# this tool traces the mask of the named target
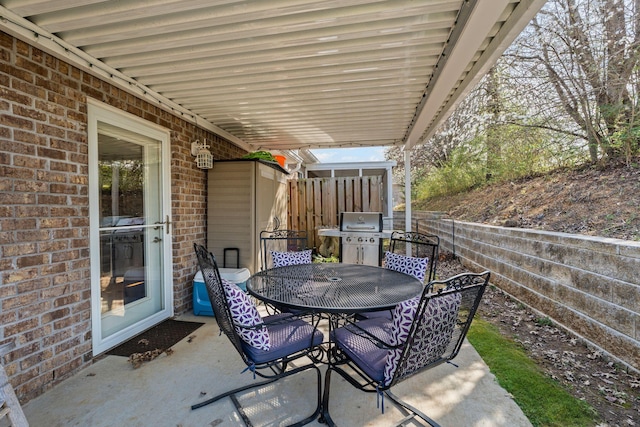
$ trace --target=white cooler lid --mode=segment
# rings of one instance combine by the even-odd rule
[[[219,270],[221,277],[234,283],[242,283],[248,280],[251,276],[250,271],[246,268],[219,268]]]
[[[246,268],[219,268],[219,270],[221,277],[232,282],[237,284],[242,283],[248,280],[251,276],[250,271]],[[193,280],[197,282],[204,282],[202,274],[200,270],[198,270]]]

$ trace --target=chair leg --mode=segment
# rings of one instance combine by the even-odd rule
[[[251,427],[251,424],[244,414],[242,407],[239,402],[234,396],[248,390],[261,387],[277,381],[281,379],[309,369],[314,369],[316,373],[317,391],[317,403],[314,411],[310,416],[287,427],[299,427],[307,424],[316,419],[321,412],[321,373],[319,368],[314,365],[305,365],[283,373],[273,378],[270,378],[264,381],[256,382],[235,389],[221,394],[202,402],[192,405],[190,409],[194,410],[213,403],[226,397],[230,397],[238,410],[241,416],[247,425]]]
[[[413,415],[402,420],[402,422],[406,422],[408,418],[412,418],[416,416],[422,419],[430,425],[434,427],[441,427],[438,423],[416,408],[412,406],[405,402],[396,395],[391,392],[389,389],[384,392],[392,401],[396,405],[409,411],[409,413]],[[400,423],[395,425],[401,425]]]
[[[441,427],[438,423],[416,408],[405,402],[389,390],[383,391],[387,397],[407,416],[397,423],[395,426],[403,425],[408,421],[417,416],[433,427]],[[322,404],[322,412],[319,420],[321,423],[325,423],[330,427],[334,427],[335,423],[330,416],[329,411],[330,384],[331,378],[331,374],[334,369],[330,365],[327,369],[325,376],[324,388]]]
[[[333,369],[330,365],[326,371],[325,376],[323,397],[322,400],[322,412],[319,419],[319,422],[327,424],[330,427],[334,427],[335,424],[330,416],[329,411],[329,404],[330,386],[331,374]]]

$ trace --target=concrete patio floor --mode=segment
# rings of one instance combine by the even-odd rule
[[[214,318],[189,315],[182,315],[179,320],[206,322],[203,326],[174,346],[172,356],[163,355],[135,370],[125,357],[107,356],[22,407],[31,427],[108,426],[215,427],[244,425],[229,398],[193,411],[189,406],[237,386],[254,381],[250,372],[241,373],[245,366],[226,337],[220,335]],[[524,414],[497,382],[473,347],[466,342],[455,361],[460,367],[445,364],[414,377],[394,388],[394,392],[444,426],[531,426]],[[240,399],[254,426],[283,426],[312,411],[315,401],[315,373],[308,371],[259,390],[250,392]],[[342,427],[385,427],[404,418],[387,399],[384,414],[376,407],[376,395],[358,391],[336,375],[332,375],[330,412],[336,424]],[[308,426],[325,425],[315,421]],[[423,425],[413,421],[406,425]]]

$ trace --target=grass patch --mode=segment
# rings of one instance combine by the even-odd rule
[[[496,377],[499,384],[513,396],[514,400],[535,427],[552,426],[564,427],[575,426],[595,426],[598,418],[596,411],[587,403],[576,398],[569,393],[556,381],[546,376],[517,343],[502,336],[497,328],[480,318],[475,318],[468,334],[468,339]]]

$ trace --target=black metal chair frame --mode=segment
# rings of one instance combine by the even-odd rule
[[[393,346],[358,326],[358,322],[348,325],[357,335],[370,340],[379,348],[388,349],[403,348],[396,371],[388,385],[383,385],[369,377],[356,363],[334,345],[334,356],[326,372],[323,399],[323,410],[322,419],[330,426],[335,425],[329,414],[329,403],[331,372],[335,371],[356,388],[369,393],[384,393],[406,417],[395,425],[400,425],[417,416],[432,426],[439,427],[438,423],[416,408],[406,403],[389,390],[395,385],[419,373],[447,362],[457,367],[451,360],[457,356],[465,338],[489,280],[490,273],[486,271],[482,273],[463,273],[444,280],[429,282],[422,295],[406,341],[402,346]],[[451,340],[444,353],[435,359],[416,367],[416,360],[420,359],[422,344],[420,338],[422,334],[423,320],[428,305],[437,298],[441,298],[457,292],[461,293],[461,304]]]
[[[261,265],[262,271],[271,267],[271,251],[280,251],[284,252],[289,251],[299,251],[307,249],[308,242],[306,230],[299,230],[277,229],[272,231],[264,230],[260,232],[261,259]]]
[[[214,255],[202,246],[194,243],[194,247],[198,260],[199,265],[215,315],[216,320],[221,332],[225,334],[239,354],[246,365],[254,374],[266,380],[252,383],[221,394],[191,406],[192,410],[208,405],[226,397],[230,397],[244,422],[248,426],[252,425],[235,395],[255,388],[259,388],[289,376],[311,369],[316,370],[317,382],[317,404],[313,413],[304,419],[293,424],[290,426],[302,426],[316,419],[321,411],[321,372],[314,362],[305,363],[288,370],[289,363],[307,356],[314,360],[314,352],[321,351],[312,345],[301,351],[270,361],[262,363],[255,363],[247,356],[243,350],[241,338],[235,329],[227,299]],[[295,315],[284,317],[279,317],[276,321],[262,324],[269,325],[288,322],[300,317]],[[314,325],[314,330],[318,325]]]
[[[428,257],[429,259],[425,281],[427,283],[436,279],[436,271],[439,252],[439,237],[436,235],[414,232],[402,232],[394,231],[390,237],[389,246],[389,251],[393,253],[404,254],[403,251],[407,244],[412,244],[411,256],[424,257]]]

